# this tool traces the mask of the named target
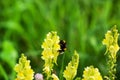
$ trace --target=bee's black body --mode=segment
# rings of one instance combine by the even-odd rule
[[[60,45],[60,49],[59,52],[61,53],[65,51],[66,49],[66,42],[64,40],[60,40],[59,45]]]

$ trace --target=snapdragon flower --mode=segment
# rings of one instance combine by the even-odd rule
[[[69,62],[67,68],[66,66],[66,70],[64,70],[63,75],[66,80],[73,80],[77,73],[77,70],[79,62],[79,54],[75,51],[71,61]]]
[[[99,72],[98,68],[95,68],[92,66],[88,67],[86,67],[83,73],[83,79],[81,80],[103,80],[102,77]]]
[[[17,78],[14,80],[33,80],[34,72],[31,68],[30,64],[30,60],[27,60],[27,57],[23,55],[25,54],[22,54],[20,60],[19,58],[19,63],[15,65],[15,68],[14,69],[17,73]]]
[[[106,52],[106,53],[110,54],[112,58],[116,58],[116,53],[117,53],[119,49],[118,40],[118,35],[119,37],[118,30],[117,31],[116,26],[114,26],[111,30],[107,31],[107,33],[105,35],[105,40],[104,38],[102,42],[104,46],[105,44],[107,49]]]
[[[58,52],[60,49],[59,41],[60,43],[59,36],[58,37],[57,32],[53,31],[51,32],[49,32],[46,37],[42,45],[43,50],[42,54],[42,58],[45,62],[43,72],[44,70],[44,74],[45,72],[47,76],[47,80],[52,76],[52,73],[54,64],[57,64],[57,58],[59,54],[59,52]]]
[[[107,33],[105,35],[105,39],[103,39],[103,43],[102,41],[103,45],[106,45],[106,53],[105,54],[107,55],[108,61],[107,60],[108,68],[108,78],[107,76],[105,77],[111,80],[115,80],[116,76],[115,77],[116,71],[116,59],[117,53],[119,50],[118,39],[119,33],[118,35],[118,30],[116,28],[116,24],[111,30],[107,31]]]

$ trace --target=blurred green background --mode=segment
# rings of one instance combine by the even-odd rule
[[[105,46],[102,45],[102,41],[107,30],[109,30],[113,25],[117,25],[117,27],[120,33],[120,0],[0,0],[0,80],[12,80],[16,77],[15,73],[13,69],[16,63],[17,63],[21,53],[24,53],[28,58],[31,62],[32,69],[36,72],[42,72],[44,62],[41,59],[41,51],[42,53],[41,45],[45,38],[47,33],[50,31],[57,31],[60,38],[66,41],[67,43],[67,48],[66,52],[62,55],[59,56],[58,61],[58,67],[57,65],[55,69],[58,74],[62,65],[61,62],[61,57],[62,59],[65,54],[64,68],[71,59],[74,49],[75,51],[76,49],[80,56],[80,60],[77,77],[78,76],[82,77],[82,75],[83,71],[86,66],[94,65],[94,66],[99,68],[100,71],[103,76],[107,74],[106,63],[107,61],[105,55],[104,56],[105,50]],[[115,80],[120,80],[120,52],[118,52],[117,63],[117,74],[116,72],[117,79]],[[120,42],[120,37],[119,39],[119,44]]]

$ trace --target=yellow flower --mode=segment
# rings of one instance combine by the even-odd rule
[[[54,74],[52,74],[52,76],[53,80],[59,80],[59,78]]]
[[[106,45],[106,49],[107,47],[105,55],[106,53],[108,58],[107,65],[108,63],[108,71],[109,69],[108,74],[107,78],[111,80],[115,80],[116,75],[115,77],[116,71],[116,56],[119,49],[118,40],[118,35],[119,37],[118,30],[116,28],[116,24],[114,27],[105,34],[105,39],[103,41],[103,45]]]
[[[43,50],[44,49],[42,53],[42,59],[44,60],[53,59],[54,63],[56,63],[57,57],[59,53],[58,50],[60,50],[60,44],[59,46],[60,39],[59,41],[59,36],[57,36],[57,32],[52,32],[54,31],[50,32],[47,34],[47,36],[42,45]]]
[[[107,49],[106,53],[109,52],[111,53],[109,54],[113,57],[111,58],[114,58],[116,57],[116,53],[117,53],[119,49],[118,40],[118,35],[119,37],[118,30],[117,31],[116,27],[115,25],[112,29],[105,34],[105,39],[103,39],[103,43],[102,41],[103,45],[106,45]]]
[[[14,69],[17,73],[17,78],[14,80],[33,80],[34,72],[31,68],[30,63],[29,59],[28,61],[27,58],[23,55],[25,54],[22,54],[20,59],[19,60],[19,64],[16,64],[15,68]]]
[[[81,80],[103,80],[101,75],[100,74],[98,69],[93,67],[94,66],[92,66],[85,68],[85,69],[83,73],[83,79]]]
[[[53,32],[49,32],[47,35],[47,36],[42,45],[43,50],[42,54],[42,58],[45,62],[45,63],[43,71],[46,73],[48,78],[51,76],[52,69],[54,65],[54,63],[57,64],[57,58],[59,54],[59,52],[58,52],[60,49],[60,44],[59,46],[60,39],[59,41],[59,36],[57,36],[57,32],[51,31]]]
[[[64,70],[63,76],[64,76],[66,80],[73,80],[77,73],[77,70],[79,62],[79,55],[75,50],[73,57],[72,58],[72,62],[71,60],[66,68],[66,70]]]

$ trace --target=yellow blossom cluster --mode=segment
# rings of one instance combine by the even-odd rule
[[[103,80],[101,75],[100,74],[98,69],[93,67],[94,66],[89,66],[91,67],[86,67],[83,73],[83,79],[81,80]]]
[[[64,70],[63,75],[66,80],[73,80],[77,73],[77,70],[79,62],[79,54],[75,51],[71,61],[69,62],[67,68],[66,66],[66,70]]]
[[[45,62],[44,69],[43,70],[45,74],[46,72],[48,79],[51,75],[51,72],[55,62],[56,65],[57,64],[56,60],[57,62],[57,58],[59,54],[58,50],[59,52],[60,48],[60,44],[59,46],[60,39],[59,41],[59,36],[57,36],[57,32],[51,31],[53,32],[49,32],[46,37],[46,38],[43,43],[42,46],[43,50],[42,54],[42,58]]]
[[[118,40],[118,35],[119,37],[118,30],[116,28],[116,26],[115,26],[105,34],[105,38],[102,43],[104,44],[102,45],[106,45],[107,49],[106,53],[110,53],[109,56],[110,54],[112,58],[116,58],[116,53],[117,53],[119,49]]]
[[[20,60],[19,58],[19,63],[17,64],[16,65],[14,69],[17,73],[17,78],[14,80],[33,80],[34,72],[31,68],[30,63],[29,59],[28,61],[27,59],[26,55],[25,57],[24,54],[22,54]]]
[[[117,58],[116,60],[117,53],[119,49],[118,40],[118,35],[119,37],[118,30],[116,28],[116,26],[115,26],[105,34],[105,39],[103,39],[103,44],[106,45],[106,49],[107,47],[105,55],[106,54],[107,54],[108,60],[107,62],[108,66],[108,76],[106,76],[107,78],[111,80],[115,80],[116,76],[115,77],[116,71],[116,62]]]

